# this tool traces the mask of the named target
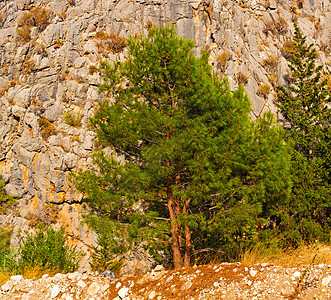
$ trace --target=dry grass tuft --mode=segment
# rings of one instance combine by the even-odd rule
[[[250,265],[258,263],[270,263],[281,266],[286,267],[296,267],[304,265],[315,264],[331,264],[331,247],[329,246],[318,243],[306,245],[303,245],[295,249],[279,250],[278,251],[274,248],[268,248],[260,243],[243,253],[240,258],[241,263],[246,265]]]
[[[49,274],[51,277],[60,272],[59,270],[55,269],[43,269],[37,266],[33,267],[30,266],[25,268],[19,272],[26,279],[39,279],[45,274]],[[9,280],[12,275],[17,275],[14,273],[4,273],[0,272],[0,286],[4,284]]]
[[[5,284],[9,279],[10,281],[10,277],[11,275],[5,273],[1,273],[0,271],[0,285],[1,285]]]
[[[23,277],[26,279],[31,279],[35,278],[37,279],[41,278],[44,274],[48,274],[51,276],[53,276],[59,272],[58,270],[54,269],[55,270],[49,269],[44,269],[37,266],[33,267],[29,266],[30,267],[25,267],[22,272]]]

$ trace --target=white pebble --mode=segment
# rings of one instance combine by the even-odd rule
[[[116,284],[116,288],[117,290],[120,286],[121,288],[122,283],[121,285],[121,282],[119,282]]]
[[[121,299],[125,298],[128,294],[128,288],[124,287],[120,289],[118,293],[118,295]]]

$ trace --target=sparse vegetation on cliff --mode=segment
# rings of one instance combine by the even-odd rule
[[[5,191],[5,184],[3,180],[1,179],[3,178],[1,174],[0,175],[0,214],[6,212],[8,208],[10,208],[16,200],[14,196],[8,195]]]
[[[17,23],[18,27],[17,28],[17,34],[18,40],[24,43],[30,41],[31,37],[31,27],[37,27],[38,31],[43,31],[48,25],[50,21],[50,17],[48,11],[43,7],[36,7],[27,12],[24,12],[23,14],[19,19]]]

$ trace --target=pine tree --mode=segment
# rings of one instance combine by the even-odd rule
[[[331,207],[330,170],[331,144],[331,131],[330,127],[331,115],[330,105],[331,101],[330,93],[326,88],[327,81],[322,79],[322,66],[316,66],[317,51],[313,48],[313,44],[307,45],[306,39],[295,23],[295,32],[292,49],[288,59],[292,82],[290,86],[279,86],[278,105],[286,122],[287,139],[294,142],[294,150],[292,154],[293,193],[291,199],[286,208],[287,216],[283,218],[283,230],[287,231],[288,238],[295,244],[303,238],[307,240],[328,239],[329,233]]]
[[[247,240],[256,235],[257,222],[278,202],[287,198],[289,184],[287,173],[289,166],[281,129],[276,127],[270,114],[254,123],[249,117],[250,103],[242,88],[232,93],[226,81],[221,81],[213,75],[208,62],[208,53],[203,51],[199,58],[194,56],[194,44],[177,36],[173,27],[152,27],[147,37],[128,40],[128,58],[125,62],[101,63],[105,82],[100,88],[108,97],[99,103],[99,107],[91,120],[100,148],[94,155],[94,161],[97,167],[96,171],[80,171],[75,176],[77,188],[85,194],[85,201],[92,210],[86,221],[99,233],[99,243],[107,247],[114,256],[98,251],[106,259],[114,258],[117,253],[121,253],[141,242],[156,255],[166,252],[170,243],[174,268],[189,267],[193,251],[202,251],[208,247],[223,247],[226,242],[236,243],[237,239]],[[230,224],[232,228],[228,239],[224,238],[213,245],[212,238],[221,236]],[[232,223],[233,213],[237,213],[241,223]]]

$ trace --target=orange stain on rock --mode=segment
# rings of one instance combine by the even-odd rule
[[[27,186],[27,185],[29,177],[29,171],[28,167],[24,166],[26,165],[21,165],[21,166],[23,173],[23,181],[24,187],[26,190]]]
[[[63,203],[66,199],[66,193],[64,192],[59,192],[58,195],[58,201],[59,203]]]
[[[35,195],[32,199],[30,203],[30,209],[31,213],[34,213],[38,207],[39,203],[39,200],[37,196]]]
[[[37,154],[34,156],[34,171],[37,172],[37,162],[39,157],[39,153],[35,153]]]

